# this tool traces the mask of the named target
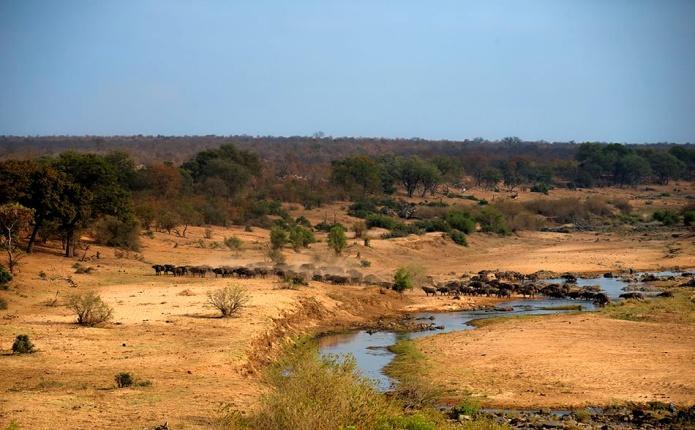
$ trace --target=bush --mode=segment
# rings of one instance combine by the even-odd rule
[[[34,353],[34,346],[30,339],[29,339],[28,335],[18,335],[13,343],[12,348],[13,353],[19,354]]]
[[[295,223],[298,225],[300,225],[309,229],[313,228],[312,227],[311,223],[304,215],[300,216],[295,219]]]
[[[329,233],[328,242],[328,246],[333,249],[336,254],[340,255],[346,246],[347,244],[347,239],[345,233],[345,229],[341,226],[337,225],[332,227]]]
[[[1,265],[0,266],[0,285],[5,285],[9,283],[13,278],[11,274],[6,268]]]
[[[662,209],[654,212],[652,216],[653,219],[660,222],[666,226],[671,226],[676,224],[680,221],[680,217],[676,212],[666,209]]]
[[[276,249],[269,246],[266,252],[267,257],[272,263],[277,264],[284,264],[285,262],[285,257],[281,249]]]
[[[393,289],[398,292],[401,293],[408,289],[413,289],[414,285],[413,275],[410,270],[404,267],[400,267],[395,273],[394,276],[394,282]]]
[[[112,216],[106,216],[99,221],[95,226],[95,241],[101,244],[136,251],[140,250],[140,223],[134,218],[130,218],[126,220],[121,220]]]
[[[121,373],[116,374],[114,378],[116,384],[118,388],[124,388],[132,386],[134,384],[134,380],[133,376],[129,373],[125,372],[121,372]]]
[[[613,199],[610,203],[624,214],[628,214],[633,210],[632,206],[629,202],[629,201],[625,199],[617,198],[618,199]]]
[[[113,309],[103,302],[100,296],[94,292],[89,292],[82,295],[76,294],[70,295],[67,300],[67,307],[71,309],[76,315],[78,324],[86,326],[94,326],[109,321],[113,315]]]
[[[547,195],[552,188],[552,186],[546,183],[535,183],[531,188],[531,192],[542,193]]]
[[[447,233],[451,232],[452,228],[446,220],[439,218],[433,218],[435,219],[421,220],[416,222],[415,225],[420,229],[426,232],[442,232]]]
[[[243,243],[241,239],[235,236],[229,236],[231,237],[226,237],[224,240],[224,244],[231,250],[235,251],[239,251],[241,248]]]
[[[299,225],[295,225],[289,229],[289,241],[292,245],[295,251],[298,251],[301,247],[308,248],[311,243],[315,243],[316,241],[315,237],[312,231]]]
[[[363,259],[365,260],[361,260],[360,263],[361,266],[366,268],[371,266],[371,262],[369,260]]]
[[[480,210],[480,211],[476,216],[476,220],[480,223],[482,231],[495,233],[503,235],[509,234],[511,230],[507,224],[505,219],[501,212],[496,208],[492,206],[486,206]]]
[[[481,406],[480,402],[477,398],[469,397],[459,402],[457,405],[452,408],[451,413],[451,418],[458,419],[458,415],[475,416],[479,411]]]
[[[213,307],[219,310],[223,317],[229,317],[239,312],[249,301],[249,296],[245,289],[237,286],[230,286],[208,293],[208,303]]]
[[[475,222],[468,213],[458,210],[452,210],[447,213],[446,218],[447,223],[454,229],[458,230],[464,233],[469,234],[475,231]]]
[[[361,374],[353,357],[322,356],[318,354],[315,345],[307,341],[301,341],[288,351],[272,366],[265,371],[264,378],[273,389],[261,399],[259,407],[248,417],[233,409],[226,409],[219,422],[223,428],[242,428],[272,430],[297,429],[327,430],[346,429],[391,429],[395,427],[386,425],[389,416],[396,412],[396,408],[383,396],[376,391],[372,382]]]
[[[357,222],[353,223],[353,230],[355,233],[355,238],[363,238],[364,235],[367,229],[367,226],[365,222],[359,221],[361,222]]]
[[[685,226],[691,226],[695,224],[695,211],[685,211],[683,215],[683,221]]]
[[[211,228],[205,228],[204,233],[204,237],[207,239],[212,239],[213,235],[213,232]]]
[[[278,226],[272,226],[270,234],[270,239],[271,245],[273,249],[279,249],[283,247],[287,242],[288,238],[287,233],[282,227]]]
[[[366,224],[367,228],[372,228],[376,227],[379,228],[383,228],[391,230],[395,228],[400,222],[394,218],[386,215],[378,214],[370,214],[366,219]]]
[[[454,242],[459,245],[466,246],[467,246],[467,244],[466,235],[462,232],[458,230],[452,230],[449,234],[449,235]]]

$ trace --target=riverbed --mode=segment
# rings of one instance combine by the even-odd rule
[[[493,309],[435,313],[431,312],[414,314],[413,318],[430,321],[443,328],[439,330],[400,333],[389,331],[370,332],[363,330],[324,336],[319,339],[319,346],[321,354],[336,354],[340,355],[351,354],[355,359],[358,367],[364,375],[374,381],[377,388],[382,391],[388,391],[394,383],[384,372],[384,368],[394,359],[394,354],[387,348],[402,339],[414,339],[440,333],[475,329],[470,321],[488,318],[527,315],[545,315],[574,312],[578,309],[563,309],[561,308],[581,306],[581,311],[594,311],[598,309],[592,302],[577,300],[544,298],[534,299],[530,298],[513,300],[499,304]],[[595,277],[597,278],[577,278],[577,286],[598,285],[609,297],[612,301],[618,300],[619,296],[630,283],[618,278]],[[663,278],[679,274],[674,271],[653,272],[656,277]],[[546,279],[545,283],[563,283],[565,279]],[[645,274],[636,274],[637,278]]]

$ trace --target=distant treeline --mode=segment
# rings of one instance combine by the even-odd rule
[[[80,230],[92,229],[101,243],[136,249],[140,229],[157,229],[185,236],[187,225],[227,225],[231,223],[252,226],[271,227],[278,216],[286,226],[292,227],[299,222],[291,219],[280,202],[297,203],[309,209],[340,198],[358,201],[392,195],[401,190],[411,196],[461,195],[463,188],[475,186],[512,191],[521,186],[545,194],[553,187],[629,186],[645,183],[667,183],[672,179],[692,179],[695,171],[695,147],[691,145],[639,145],[526,142],[511,137],[495,143],[478,140],[460,142],[384,139],[205,137],[4,137],[0,138],[0,203],[12,217],[27,208],[32,219],[28,227],[28,251],[36,241],[57,237],[62,238],[67,256],[73,255]],[[485,217],[498,216],[489,211],[466,215],[482,225]],[[442,227],[423,225],[422,230]],[[454,228],[454,233],[468,229]]]

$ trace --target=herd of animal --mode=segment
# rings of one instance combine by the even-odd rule
[[[472,276],[464,274],[461,278],[439,283],[432,282],[432,286],[423,286],[422,289],[427,296],[446,295],[458,300],[462,296],[483,296],[505,298],[515,295],[526,297],[534,297],[540,295],[547,297],[590,301],[601,306],[610,302],[609,297],[597,286],[577,287],[577,277],[571,274],[561,275],[565,282],[545,284],[539,282],[539,274],[524,274],[517,272],[491,271],[481,271]],[[360,285],[371,285],[389,289],[393,287],[393,282],[383,280],[373,275],[364,275],[356,269],[341,273],[326,267],[319,268],[307,263],[295,270],[284,264],[271,267],[259,265],[249,266],[225,266],[213,267],[205,265],[195,266],[178,266],[170,264],[156,264],[152,266],[156,275],[162,275],[206,277],[208,274],[223,278],[232,277],[248,279],[258,277],[277,276],[286,281],[302,284],[307,284],[309,280],[341,285],[351,284]],[[627,299],[643,299],[643,294],[636,292],[626,292],[619,297]]]

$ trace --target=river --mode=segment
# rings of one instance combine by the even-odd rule
[[[364,375],[373,380],[380,391],[388,391],[394,382],[384,373],[384,368],[390,363],[394,356],[387,348],[402,339],[414,339],[435,334],[464,330],[470,330],[476,328],[469,322],[479,319],[521,315],[540,315],[577,312],[573,310],[543,309],[560,307],[581,305],[583,311],[594,311],[598,308],[590,302],[577,300],[541,298],[539,299],[519,299],[498,304],[497,309],[512,308],[512,310],[478,310],[436,313],[421,313],[413,315],[414,318],[431,320],[437,326],[444,326],[442,330],[399,333],[388,331],[369,332],[362,330],[324,336],[319,339],[319,350],[323,354],[353,355],[359,368]],[[617,300],[629,283],[618,278],[577,278],[577,286],[598,285],[612,300]],[[660,278],[677,275],[676,271],[649,272]],[[563,283],[565,279],[546,279],[546,283]]]

